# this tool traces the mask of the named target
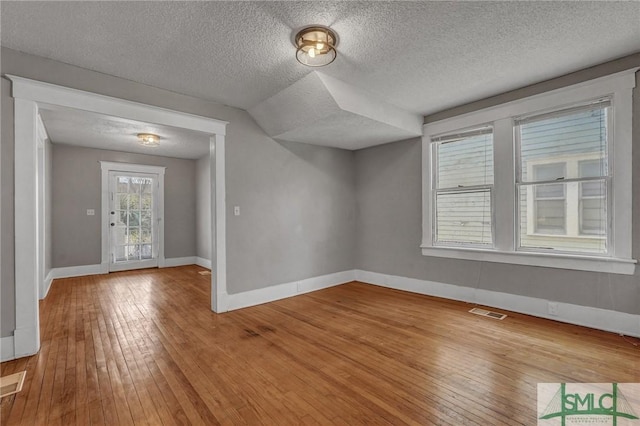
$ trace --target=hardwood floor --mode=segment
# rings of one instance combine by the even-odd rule
[[[532,425],[536,423],[536,383],[541,382],[640,382],[640,351],[617,335],[517,314],[500,321],[468,314],[471,305],[366,285],[356,282],[218,316],[209,310],[209,277],[198,274],[202,267],[185,267],[115,273],[108,275],[56,280],[41,307],[42,347],[38,355],[1,364],[2,376],[27,369],[26,381],[21,393],[0,400],[1,425],[178,424],[247,424],[251,425],[326,424],[426,424]]]

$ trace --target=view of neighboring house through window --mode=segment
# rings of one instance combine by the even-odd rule
[[[609,100],[601,100],[590,104],[565,110],[522,118],[515,121],[519,172],[517,179],[519,197],[520,249],[553,250],[602,254],[607,252],[607,188],[609,177],[607,161],[608,138]]]
[[[493,246],[492,194],[494,181],[493,164],[493,134],[491,126],[462,133],[433,138],[436,164],[434,180],[434,200],[435,210],[434,243],[442,245]]]
[[[536,234],[566,234],[566,188],[564,184],[560,183],[554,183],[543,185],[537,185],[533,188],[534,198],[533,204],[534,206],[533,230],[529,229],[527,233]],[[564,176],[566,173],[566,163],[560,162],[561,163],[542,164],[533,167],[533,174],[536,181],[555,180],[554,176]]]
[[[604,235],[606,231],[606,186],[603,180],[584,182],[580,183],[580,233],[586,235]],[[601,162],[597,160],[584,160],[579,163],[579,167],[580,177],[597,177],[601,175]]]
[[[636,84],[636,69],[623,72],[540,94],[432,121],[426,119],[422,144],[423,184],[421,253],[426,256],[591,271],[634,274],[636,261],[632,256],[632,152],[633,90]]]

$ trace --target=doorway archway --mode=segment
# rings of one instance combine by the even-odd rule
[[[211,252],[213,272],[211,276],[211,309],[217,313],[226,311],[226,241],[225,188],[225,138],[227,122],[121,99],[106,96],[6,74],[12,83],[12,96],[14,100],[15,152],[15,269],[16,325],[13,338],[15,358],[32,355],[38,352],[40,346],[38,298],[43,266],[39,260],[43,236],[39,224],[38,181],[43,172],[38,160],[38,123],[39,109],[75,109],[145,122],[161,124],[205,133],[209,135],[209,156],[211,175]]]

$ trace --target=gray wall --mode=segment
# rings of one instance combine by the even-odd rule
[[[196,219],[195,160],[189,160],[78,147],[60,144],[53,144],[53,171],[52,188],[53,206],[52,227],[53,231],[52,258],[54,268],[60,267],[101,264],[101,169],[99,161],[110,161],[166,167],[164,191],[165,201],[165,258],[196,256],[196,234],[195,223]],[[86,209],[95,209],[96,216],[86,216]]]
[[[355,175],[353,169],[353,153],[337,149],[311,146],[297,146],[281,144],[268,137],[245,111],[118,78],[8,49],[2,48],[1,72],[101,94],[228,121],[226,141],[227,217],[227,260],[228,290],[231,294],[353,268],[355,243]],[[10,85],[3,79],[3,104],[9,107],[2,110],[3,133],[2,138],[2,232],[2,336],[9,335],[14,328],[13,229],[13,133],[5,130],[5,123],[14,123],[11,99],[5,100]],[[233,216],[233,205],[241,206],[241,217]],[[54,211],[58,200],[54,199]]]
[[[613,310],[640,315],[640,267],[636,267],[636,275],[630,276],[462,260],[422,256],[420,249],[422,235],[421,186],[421,140],[418,138],[357,151],[355,155],[357,207],[356,268],[368,271],[521,295]],[[633,256],[638,259],[640,251],[640,81],[634,92],[633,163],[633,191],[634,195],[633,214]],[[460,108],[467,112],[472,109]],[[640,80],[640,72],[635,77]]]
[[[271,143],[265,136],[264,143],[235,145],[227,154],[227,167],[236,167],[241,164],[242,171],[227,174],[227,188],[233,190],[227,197],[228,232],[227,239],[228,254],[238,255],[249,249],[252,253],[251,258],[241,262],[231,258],[228,263],[228,273],[233,277],[234,291],[251,290],[255,282],[266,281],[271,284],[291,282],[302,278],[353,269],[355,242],[355,174],[353,168],[353,152],[294,143]],[[233,205],[240,206],[241,216],[233,216]]]
[[[208,156],[197,160],[196,165],[196,255],[201,258],[207,260],[211,260],[211,195],[210,172],[210,159]]]

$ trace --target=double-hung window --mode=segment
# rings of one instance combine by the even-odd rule
[[[609,233],[606,220],[608,208],[607,188],[610,177],[608,164],[610,99],[602,99],[574,107],[516,119],[514,123],[517,159],[517,192],[520,224],[519,231],[519,249],[528,250],[607,254],[608,250],[607,238]]]
[[[635,84],[634,70],[626,72],[437,122],[426,124],[423,145],[423,235],[422,250],[424,255],[572,269],[633,274],[635,261],[631,257],[631,159],[632,91]]]
[[[492,198],[493,184],[493,136],[491,127],[486,127],[435,138],[433,147],[435,152],[434,160],[436,163],[434,181],[434,239],[436,244],[476,246],[493,246]]]

